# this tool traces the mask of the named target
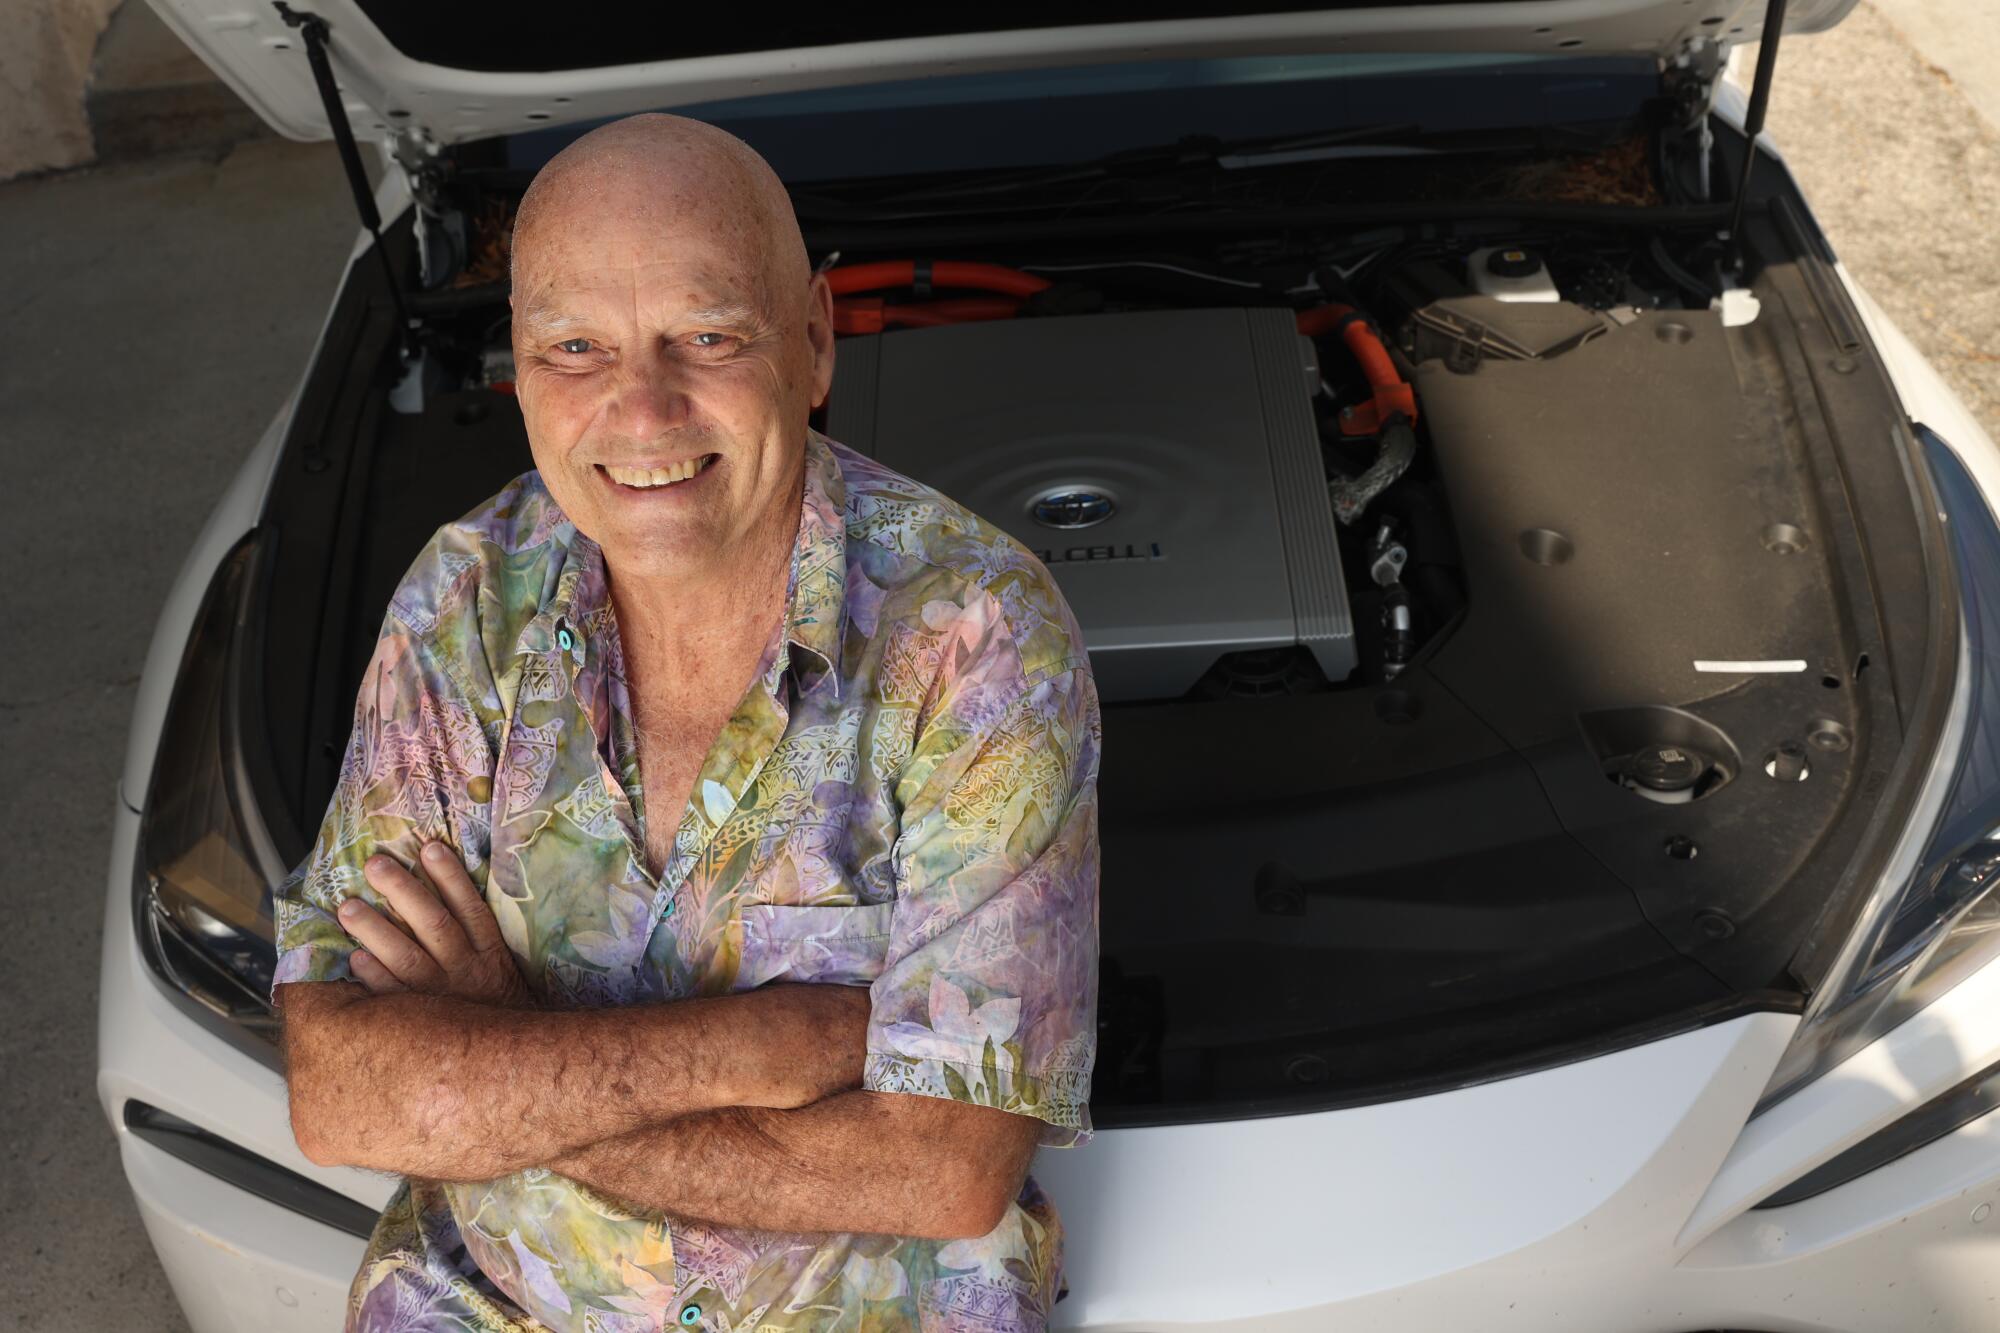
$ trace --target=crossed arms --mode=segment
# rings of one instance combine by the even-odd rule
[[[279,974],[294,1133],[309,1159],[439,1180],[474,1181],[545,1167],[641,1209],[756,1230],[857,1232],[958,1239],[992,1232],[1018,1191],[1037,1138],[1079,1131],[1095,1024],[1097,867],[1095,786],[1099,729],[1095,692],[1080,656],[1025,680],[996,713],[993,674],[964,669],[969,715],[958,717],[948,690],[901,769],[895,929],[884,972],[869,991],[829,985],[773,985],[735,995],[604,1009],[539,1009],[458,849],[484,826],[471,812],[491,797],[500,692],[473,651],[448,660],[391,612],[358,696],[354,740],[314,855],[278,893]],[[450,635],[477,644],[478,625],[455,622]],[[944,1094],[863,1089],[864,1061],[873,1087],[941,1089]],[[1011,649],[971,654],[999,671]],[[450,614],[470,618],[473,599],[459,597]],[[458,844],[429,842],[442,826]]]
[[[280,986],[294,1134],[308,1159],[440,1180],[476,1181],[540,1165],[639,1207],[719,1224],[785,1231],[858,1231],[948,1239],[984,1235],[996,1226],[1021,1185],[1037,1135],[1037,1122],[1025,1116],[933,1097],[859,1091],[870,997],[858,987],[788,985],[728,996],[633,1007],[566,1011],[534,1008],[484,898],[447,844],[430,843],[421,860],[436,892],[387,855],[370,858],[365,874],[403,923],[401,927],[357,897],[344,906],[339,922],[364,946],[349,959],[356,981],[296,982]]]

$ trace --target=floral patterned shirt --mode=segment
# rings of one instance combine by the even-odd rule
[[[532,988],[567,1004],[620,1005],[740,991],[778,980],[870,985],[865,1088],[978,1103],[1042,1120],[1044,1146],[1086,1139],[1096,991],[1098,701],[1077,628],[1046,570],[1012,539],[933,491],[812,434],[785,622],[698,775],[663,875],[653,876],[643,855],[645,807],[626,678],[600,549],[569,522],[532,471],[431,541],[397,589],[364,682],[334,798],[310,856],[277,890],[278,982],[344,978],[352,943],[332,913],[351,894],[375,899],[360,868],[377,851],[411,863],[422,842],[441,837],[459,849]],[[1061,1231],[1056,1212],[1031,1180],[993,1233],[971,1241],[763,1233],[632,1211],[550,1171],[537,1169],[474,1185],[406,1182],[379,1222],[350,1298],[350,1330],[403,1330],[921,1329],[994,1331],[1041,1328],[1061,1286]]]

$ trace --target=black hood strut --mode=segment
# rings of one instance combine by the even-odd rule
[[[1763,127],[1771,89],[1786,7],[1786,0],[1769,0],[1759,46],[1757,62],[1743,128],[1745,141],[1744,158],[1734,200],[1728,232],[1732,244],[1741,252],[1741,227],[1757,152],[1756,141]]]
[[[329,25],[320,15],[295,11],[282,0],[275,0],[275,7],[286,24],[300,31],[311,71],[363,225],[372,238],[397,314],[401,349],[407,360],[414,350],[411,318],[400,281],[383,244],[380,218],[330,64],[326,46]]]

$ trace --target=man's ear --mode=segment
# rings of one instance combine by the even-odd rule
[[[835,342],[832,312],[832,296],[829,283],[824,274],[814,274],[808,299],[807,332],[813,355],[813,363],[811,409],[817,409],[824,404],[830,392],[835,362]]]

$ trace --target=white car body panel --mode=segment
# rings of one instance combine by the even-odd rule
[[[1673,58],[1695,43],[1756,41],[1765,7],[1757,0],[1496,0],[1142,22],[903,38],[547,72],[480,72],[420,62],[399,52],[351,0],[320,0],[304,7],[329,22],[331,55],[356,137],[383,138],[404,130],[439,145],[753,93],[774,93],[932,76],[1124,61],[1310,52],[1478,51],[1583,56],[1648,52]],[[278,132],[294,139],[324,139],[331,133],[298,36],[269,5],[244,5],[238,0],[150,0],[165,23]],[[1787,10],[1787,33],[1822,31],[1843,19],[1856,0],[1793,0]]]
[[[1669,1260],[1673,1229],[1735,1136],[1796,1023],[1789,1015],[1750,1016],[1599,1058],[1441,1094],[1333,1112],[1105,1133],[1079,1153],[1042,1153],[1034,1169],[1064,1216],[1072,1319],[1089,1328],[1157,1328],[1163,1323],[1224,1327],[1295,1327],[1310,1311],[1350,1319],[1385,1294],[1404,1307],[1435,1284],[1548,1246],[1565,1252],[1560,1267],[1576,1270],[1539,1285],[1545,1299],[1591,1268],[1592,1238]],[[1486,1327],[1493,1311],[1489,1289],[1472,1327]],[[1536,1292],[1520,1288],[1507,1299],[1535,1304]],[[1442,1319],[1462,1295],[1434,1309]]]
[[[343,1326],[347,1291],[363,1257],[365,1242],[255,1197],[174,1158],[128,1133],[120,1138],[121,1160],[142,1220],[190,1327],[200,1333],[328,1333]]]

